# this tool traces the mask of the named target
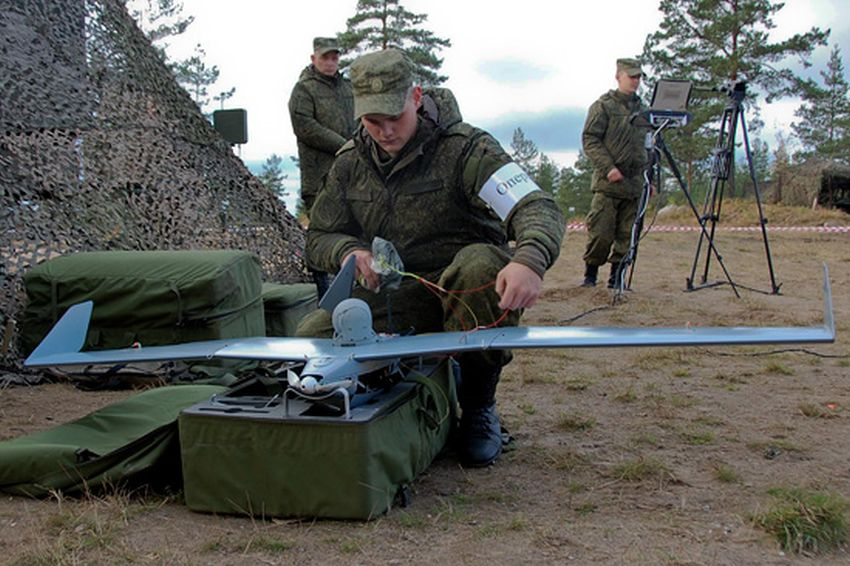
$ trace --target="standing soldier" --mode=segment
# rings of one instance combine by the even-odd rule
[[[337,270],[349,257],[355,258],[356,274],[364,286],[353,293],[370,304],[376,331],[413,329],[417,332],[470,330],[480,325],[517,325],[523,308],[531,307],[539,296],[544,273],[558,257],[565,226],[558,206],[510,158],[492,136],[462,121],[453,95],[447,89],[423,89],[414,83],[413,65],[399,50],[389,49],[360,57],[350,66],[355,98],[355,113],[362,125],[340,152],[315,203],[307,238],[307,262],[326,271]],[[509,351],[489,350],[458,355],[462,380],[459,395],[462,410],[459,449],[463,464],[478,467],[491,464],[502,451],[502,436],[494,399],[501,369],[512,358]],[[376,235],[395,245],[405,269],[437,284],[444,294],[437,296],[417,279],[404,279],[397,290],[389,290],[372,264],[371,244]],[[319,309],[302,320],[297,333],[302,336],[328,335],[333,331],[330,314]],[[390,328],[388,293],[392,299]]]
[[[631,229],[636,216],[638,203],[643,184],[642,174],[647,164],[646,150],[644,146],[644,130],[634,125],[631,119],[641,111],[640,100],[636,94],[642,75],[640,64],[635,58],[617,59],[616,80],[619,88],[605,93],[590,107],[582,135],[583,150],[591,161],[594,169],[592,183],[593,198],[587,219],[588,243],[583,257],[586,267],[582,286],[591,287],[596,285],[599,266],[607,262],[612,263],[607,287],[614,288],[621,266],[621,261],[629,249]]]
[[[289,102],[289,108],[293,130],[297,139],[301,178],[301,195],[308,218],[317,193],[334,160],[334,156],[354,131],[355,125],[353,114],[353,96],[350,81],[339,73],[340,48],[335,38],[316,37],[313,41],[313,51],[310,64],[302,72],[292,92]],[[320,299],[327,287],[327,274],[313,271]]]

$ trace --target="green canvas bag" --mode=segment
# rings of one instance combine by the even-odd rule
[[[242,401],[224,397],[186,409],[179,418],[186,506],[196,511],[243,514],[259,517],[317,517],[343,519],[371,519],[385,513],[410,483],[427,468],[446,444],[456,416],[456,394],[450,361],[443,361],[420,374],[410,371],[405,381],[391,389],[386,396],[361,409],[372,414],[361,419],[352,411],[352,419],[306,415],[285,419],[280,397],[250,397]]]
[[[313,283],[287,284],[281,284],[264,282],[262,286],[262,295],[265,323],[265,336],[294,336],[298,324],[303,317],[317,308],[317,294],[316,287]]]
[[[159,486],[179,486],[181,477],[180,455],[176,421],[180,410],[224,391],[225,387],[210,385],[183,385],[152,389],[105,407],[75,421],[41,432],[0,442],[0,492],[35,497],[45,496],[56,490],[71,494],[112,485],[139,485],[147,482]]]
[[[33,350],[68,307],[86,300],[93,300],[95,305],[85,344],[85,349],[122,348],[138,342],[145,346],[247,336],[262,336],[265,330],[261,293],[262,281],[259,260],[251,253],[235,250],[191,250],[187,251],[115,251],[75,253],[52,259],[29,270],[24,277],[27,303],[23,312],[20,339],[22,350],[27,354]]]

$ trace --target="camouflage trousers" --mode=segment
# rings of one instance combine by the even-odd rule
[[[609,196],[599,192],[594,192],[590,210],[587,217],[588,241],[583,258],[586,264],[600,266],[607,262],[614,264],[619,263],[629,250],[632,227],[637,213],[638,199],[634,198],[618,198]]]
[[[397,290],[382,289],[377,293],[358,287],[351,295],[368,303],[372,311],[375,331],[404,334],[413,332],[417,334],[444,331],[461,331],[492,324],[502,316],[503,312],[498,306],[499,300],[494,285],[497,274],[510,260],[510,253],[495,246],[484,244],[472,244],[461,249],[446,269],[420,275],[426,280],[436,284],[447,292],[432,290],[418,280],[405,277]],[[303,337],[331,337],[333,333],[331,314],[323,310],[318,310],[305,317],[299,325],[296,334]],[[462,366],[481,368],[500,368],[509,362],[512,356],[509,350],[491,350],[491,351],[462,354],[459,358]],[[521,311],[510,311],[499,326],[516,326],[519,322]]]

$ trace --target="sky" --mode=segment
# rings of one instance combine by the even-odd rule
[[[661,19],[657,0],[527,0],[509,2],[501,0],[402,0],[401,4],[410,11],[429,15],[422,27],[452,41],[452,46],[439,52],[444,61],[441,72],[450,78],[443,86],[453,89],[465,121],[490,131],[508,149],[514,128],[518,127],[550,157],[563,166],[572,165],[580,145],[580,133],[588,106],[603,93],[614,87],[615,59],[641,54],[645,37],[656,30]],[[174,59],[189,55],[197,42],[206,50],[207,62],[220,68],[220,79],[211,94],[236,86],[235,95],[224,103],[226,108],[246,108],[248,119],[248,142],[238,149],[245,162],[264,161],[270,154],[295,155],[297,151],[286,104],[300,72],[309,62],[313,36],[332,36],[345,29],[345,21],[355,13],[356,0],[323,0],[319,2],[285,2],[270,0],[241,0],[237,2],[182,0],[185,14],[196,19],[183,35],[173,39],[167,51]],[[775,17],[774,37],[781,40],[814,27],[831,28],[830,47],[820,47],[812,56],[812,73],[824,69],[832,44],[840,46],[846,69],[850,68],[850,18],[846,18],[846,0],[786,0],[784,8]],[[789,132],[799,101],[787,100],[762,106],[766,140],[769,144],[778,130]]]

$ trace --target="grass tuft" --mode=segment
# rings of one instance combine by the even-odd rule
[[[808,555],[823,554],[839,548],[848,538],[848,525],[846,515],[848,501],[838,495],[795,488],[773,488],[767,492],[774,498],[774,503],[764,512],[753,517],[755,525],[773,535],[786,552]]]
[[[566,431],[584,431],[592,429],[596,424],[595,418],[578,414],[562,413],[557,417],[556,425],[558,429]]]
[[[803,403],[798,405],[798,409],[803,416],[814,418],[834,418],[838,416],[838,408],[833,409],[827,406],[824,406],[812,403]]]
[[[613,474],[616,478],[627,481],[638,482],[651,479],[657,479],[661,480],[672,477],[668,468],[663,462],[657,459],[640,456],[623,462],[614,467]]]
[[[720,483],[740,483],[740,476],[731,466],[720,463],[714,466],[714,476]]]
[[[770,362],[763,367],[763,372],[768,374],[783,375],[789,376],[795,373],[793,369],[781,363],[777,362]]]

